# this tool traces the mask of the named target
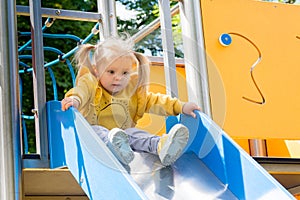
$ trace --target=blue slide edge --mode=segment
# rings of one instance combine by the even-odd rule
[[[196,111],[196,119],[182,114],[178,119],[178,123],[181,123],[188,127],[190,134],[189,143],[185,151],[188,152],[194,152],[202,161],[238,199],[247,199],[251,200],[258,199],[295,199],[295,197],[290,193],[273,177],[233,140],[210,118],[202,112]],[[172,119],[172,123],[174,123],[174,119]]]

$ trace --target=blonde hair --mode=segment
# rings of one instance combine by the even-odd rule
[[[84,66],[88,68],[93,75],[98,78],[102,73],[105,69],[107,67],[114,61],[118,58],[122,56],[127,56],[131,54],[137,65],[136,73],[138,74],[138,82],[137,87],[144,86],[148,84],[150,72],[149,67],[149,61],[143,54],[133,51],[134,43],[132,39],[125,34],[125,37],[110,37],[100,42],[95,45],[89,44],[85,44],[81,45],[76,53],[74,59],[80,72],[80,67]]]

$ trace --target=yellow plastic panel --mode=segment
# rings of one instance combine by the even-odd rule
[[[209,67],[209,79],[213,117],[216,122],[230,135],[236,138],[267,138],[300,139],[300,134],[300,38],[300,28],[299,24],[300,18],[300,6],[294,5],[265,2],[249,0],[206,0],[201,2],[203,21],[205,42]],[[252,72],[257,84],[265,98],[265,104],[259,104],[248,101],[242,98],[246,97],[257,101],[261,101],[261,97],[252,80],[250,74],[250,69],[259,57],[259,51],[261,54],[261,61],[254,67]],[[229,33],[233,41],[227,46],[222,46],[219,41],[219,37],[224,33]],[[218,79],[216,71],[220,74],[224,90],[224,99],[216,98],[220,92],[220,83],[217,84]],[[222,108],[224,117],[215,117],[220,115],[220,106],[217,110],[215,105],[219,104],[223,100],[225,108]]]
[[[267,142],[267,148],[268,156],[271,157],[283,157],[300,158],[300,140],[289,140],[273,139],[269,139],[265,141]]]
[[[137,128],[140,128],[149,132],[156,135],[161,135],[165,133],[165,117],[152,114],[148,114],[146,113],[143,118],[138,121]],[[164,70],[163,66],[159,65],[153,65],[152,67],[151,65],[150,81],[150,85],[149,90],[153,92],[157,93],[166,94],[165,79]],[[177,67],[176,70],[177,70],[177,74],[178,90],[180,100],[185,101],[187,101],[187,94],[185,76],[185,71],[183,67]]]
[[[266,139],[267,148],[267,152],[269,157],[291,157],[291,155],[289,151],[288,147],[285,142],[285,140],[275,139],[268,139],[267,141]]]
[[[250,154],[249,144],[249,140],[247,139],[235,139],[233,138],[235,142],[249,154]]]

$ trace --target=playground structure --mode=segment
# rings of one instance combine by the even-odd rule
[[[270,85],[257,81],[261,79],[252,69],[254,78],[244,84],[245,77],[234,77],[233,82],[229,82],[233,75],[227,71],[235,71],[249,59],[249,68],[236,74],[247,74],[251,65],[258,55],[261,64],[265,57],[260,58],[261,54],[266,55],[265,45],[258,41],[254,42],[244,35],[254,37],[247,30],[247,26],[236,25],[233,14],[229,20],[223,16],[222,9],[225,3],[204,1],[186,1],[180,1],[178,5],[170,10],[169,1],[159,1],[161,16],[161,26],[165,52],[163,60],[166,90],[171,95],[179,96],[183,89],[176,86],[184,84],[185,79],[178,79],[178,73],[190,78],[186,84],[187,92],[183,94],[184,98],[198,103],[203,108],[203,112],[213,120],[240,143],[244,149],[253,148],[243,146],[245,139],[261,138],[298,139],[297,132],[298,126],[296,114],[297,108],[286,111],[284,115],[291,116],[290,127],[286,120],[284,126],[280,126],[279,122],[274,123],[274,130],[268,132],[269,127],[264,125],[266,117],[272,120],[273,110],[278,106],[276,98],[280,98],[273,93]],[[116,34],[114,1],[98,1],[99,13],[89,13],[61,10],[57,15],[57,10],[41,8],[39,1],[30,1],[30,7],[15,6],[14,1],[10,2],[1,1],[2,13],[6,13],[1,22],[1,52],[2,56],[1,81],[1,110],[1,161],[5,160],[0,168],[1,178],[1,199],[20,199],[24,196],[22,170],[28,168],[53,168],[66,166],[71,169],[73,165],[69,163],[74,161],[60,159],[59,165],[52,166],[55,157],[59,155],[71,156],[66,152],[62,151],[53,153],[48,151],[58,145],[48,141],[48,137],[55,136],[50,132],[58,126],[49,124],[56,118],[46,115],[56,109],[46,108],[44,81],[44,68],[36,66],[44,66],[42,34],[45,27],[41,27],[41,17],[49,17],[50,22],[54,18],[95,21],[95,26],[93,30],[82,43],[86,42],[94,35],[99,33],[101,39]],[[267,199],[276,195],[289,199],[293,198],[272,177],[265,173],[263,169],[252,161],[220,128],[212,128],[218,126],[204,115],[198,114],[202,121],[194,121],[183,118],[187,126],[198,122],[206,131],[190,129],[196,139],[194,143],[183,157],[174,167],[184,170],[184,159],[191,161],[190,150],[199,158],[192,159],[193,163],[203,162],[215,175],[221,183],[220,191],[213,191],[214,195],[223,190],[226,199],[253,199],[257,198],[249,190],[254,190],[253,185],[255,181],[249,178],[245,173],[262,178],[262,185],[268,185],[267,190],[260,190],[259,197]],[[32,30],[32,51],[33,69],[32,67],[35,95],[35,113],[37,144],[37,155],[22,155],[20,140],[22,119],[19,100],[20,88],[16,78],[20,72],[17,66],[22,65],[14,36],[16,30],[14,21],[17,14],[30,15]],[[171,14],[180,11],[181,17],[184,47],[190,51],[184,51],[185,59],[185,71],[176,67],[176,61],[173,54],[172,35],[166,30],[171,30]],[[267,7],[274,8],[275,4],[260,4],[254,1],[244,1],[239,7],[245,9],[240,11],[239,16],[247,15],[258,4],[263,11]],[[258,89],[251,92],[258,101],[252,102],[246,99],[235,86],[249,87],[256,80]],[[149,197],[148,193],[137,188],[141,186],[129,180],[130,184],[137,192],[136,199]],[[234,63],[230,57],[244,47],[246,42],[245,56]],[[294,9],[296,13],[299,8],[282,5],[275,5],[283,13]],[[251,150],[260,155],[264,142],[255,139],[250,141],[256,144],[263,145]],[[141,32],[133,37],[137,41],[150,31],[149,27],[145,27]],[[200,140],[200,135],[207,133],[215,145],[206,145],[207,140]],[[282,83],[286,83],[285,88],[290,88],[288,95],[297,90],[289,82],[288,76]],[[83,191],[92,199],[96,199],[90,188],[95,186],[91,184]],[[214,164],[204,159],[215,159],[220,161],[216,169],[209,167]],[[211,155],[206,157],[201,150],[194,149],[201,148],[215,149],[210,151]],[[234,161],[240,174],[230,174],[237,169],[230,169],[230,163]],[[227,122],[238,120],[241,112],[246,113],[239,124]],[[294,100],[290,103],[296,106],[298,96],[294,94],[288,98]],[[74,119],[75,134],[82,134],[78,128],[78,121]],[[76,46],[69,54],[65,54],[59,59],[67,59],[76,50]],[[220,18],[212,16],[212,13],[219,13],[224,22],[219,23]],[[236,151],[236,159],[225,155]],[[289,191],[296,195],[300,192],[296,187]],[[252,67],[256,71],[260,68],[257,61]],[[282,127],[290,134],[272,134],[283,132]],[[75,75],[67,61],[73,80]],[[256,172],[246,171],[254,165]],[[81,177],[75,177],[81,187]],[[206,193],[197,188],[198,195]],[[289,41],[288,46],[297,44],[293,41]],[[226,5],[239,4],[227,1]],[[299,71],[292,67],[295,75]],[[227,53],[232,46],[235,50]],[[296,61],[292,61],[289,66],[293,66]],[[237,182],[231,177],[239,177]],[[128,193],[129,189],[124,188],[124,192]],[[54,60],[49,66],[60,60]],[[78,116],[75,111],[71,116]],[[57,122],[64,124],[63,119]],[[63,133],[64,129],[55,133]],[[53,100],[58,100],[55,94]],[[8,68],[2,66],[16,66]],[[109,162],[116,162],[113,158]],[[253,17],[254,22],[259,20]],[[94,153],[95,148],[89,151]],[[271,191],[271,196],[266,195]],[[262,41],[266,37],[262,35]],[[241,39],[235,42],[237,38]],[[53,88],[55,92],[55,83]],[[65,146],[69,148],[74,146]]]

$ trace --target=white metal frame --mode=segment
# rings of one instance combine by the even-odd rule
[[[164,65],[165,78],[166,86],[166,93],[174,97],[178,97],[178,90],[176,74],[175,56],[173,40],[172,27],[171,11],[170,6],[170,1],[168,0],[158,0],[160,15],[161,28],[162,42],[163,49]]]
[[[182,0],[179,2],[180,8],[180,16],[182,28],[184,51],[185,67],[187,80],[187,86],[189,101],[197,103],[208,116],[211,116],[211,108],[208,77],[205,48],[202,23],[201,5],[199,0]]]
[[[37,154],[40,156],[40,167],[49,167],[48,156],[48,143],[47,134],[46,99],[45,77],[44,64],[44,57],[42,29],[41,5],[40,1],[33,0],[29,0],[30,10],[31,36],[32,41],[34,41],[32,44],[32,60],[33,74],[32,72],[33,80],[34,102],[34,109],[33,109],[35,117],[36,143]]]
[[[8,1],[4,0],[0,0],[0,7],[1,12],[0,23],[0,97],[0,199],[6,200],[11,199],[22,199],[21,174],[21,156],[20,133],[20,107],[19,92],[18,88],[19,84],[18,79],[18,70],[17,41],[15,35],[17,35],[16,27],[15,0]]]

